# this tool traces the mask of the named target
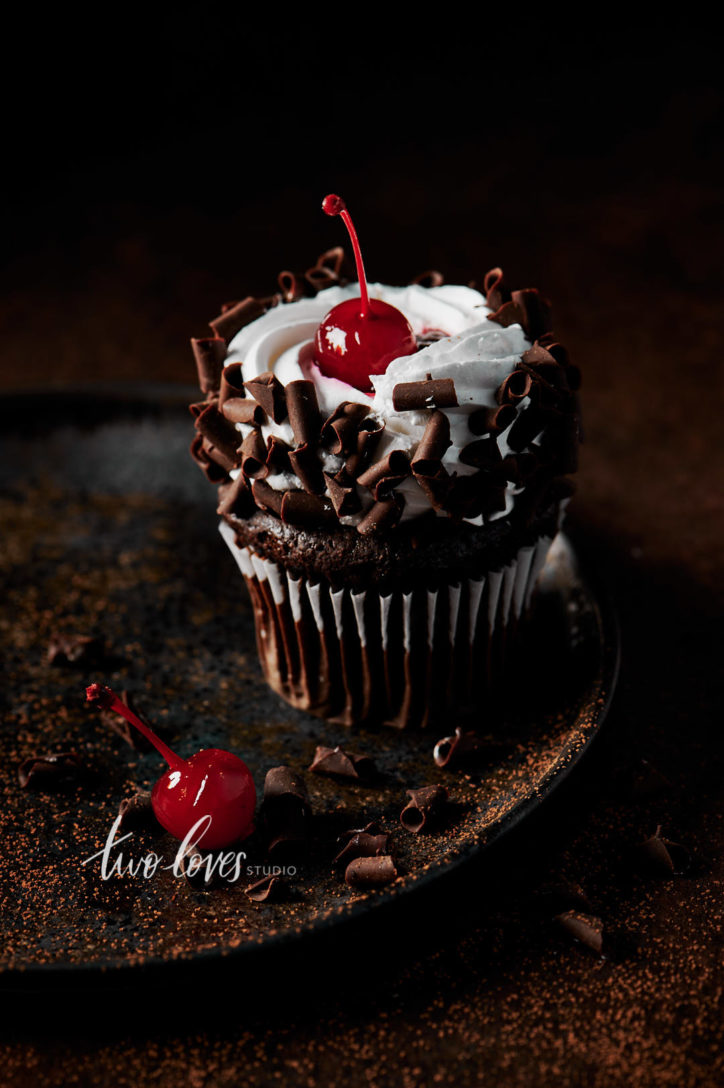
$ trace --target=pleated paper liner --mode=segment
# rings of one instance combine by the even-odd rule
[[[483,707],[505,669],[505,659],[513,651],[521,622],[527,614],[552,541],[542,536],[535,545],[521,548],[514,559],[501,569],[430,590],[423,588],[381,594],[375,590],[357,592],[293,576],[280,565],[236,545],[233,530],[223,521],[219,528],[247,583],[254,609],[258,650],[265,677],[270,687],[296,708],[345,725],[383,723],[399,728],[423,727],[448,721],[453,712],[466,713],[485,725]]]

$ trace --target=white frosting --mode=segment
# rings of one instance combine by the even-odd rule
[[[414,284],[403,288],[370,283],[369,296],[390,303],[403,313],[417,336],[434,329],[446,335],[416,353],[393,360],[383,375],[371,377],[375,392],[371,396],[344,382],[324,376],[313,363],[303,367],[299,361],[299,351],[313,340],[317,327],[332,307],[347,299],[359,297],[358,284],[322,290],[315,298],[279,305],[242,329],[230,342],[225,365],[242,361],[246,381],[271,370],[282,384],[301,379],[313,380],[323,418],[329,415],[343,400],[364,404],[386,424],[375,454],[377,460],[394,447],[413,453],[424,432],[429,414],[424,411],[395,412],[392,397],[395,384],[449,377],[454,383],[459,407],[443,409],[450,423],[451,445],[441,460],[448,473],[462,475],[476,471],[459,460],[460,449],[477,438],[468,427],[469,416],[478,409],[496,407],[495,392],[531,344],[518,324],[506,328],[487,320],[489,309],[482,294],[470,287],[449,285],[426,288]],[[412,476],[397,489],[405,498],[402,521],[430,511],[429,501]],[[264,439],[273,434],[293,446],[290,423],[277,424],[269,420],[260,428]],[[301,488],[301,482],[290,472],[267,477],[266,482],[275,489]],[[342,459],[323,453],[324,468],[333,473],[342,465]],[[513,507],[515,490],[508,485],[505,509],[490,517],[504,517]],[[509,452],[505,433],[497,438],[503,457]],[[360,487],[364,510],[372,504],[372,496]],[[355,524],[361,515],[342,519],[344,524]],[[238,423],[242,436],[252,428]],[[482,516],[471,520],[473,524],[483,524]],[[528,403],[527,398],[519,403],[519,410]]]

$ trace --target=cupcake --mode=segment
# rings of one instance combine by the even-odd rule
[[[470,714],[473,724],[486,725],[484,708],[517,648],[520,631],[533,606],[536,584],[570,496],[578,442],[578,372],[551,333],[549,306],[535,289],[510,291],[498,267],[485,276],[482,288],[446,285],[438,273],[429,273],[404,288],[366,282],[356,235],[341,200],[329,197],[323,208],[342,217],[350,229],[357,265],[357,281],[348,282],[342,249],[329,250],[303,275],[281,272],[278,293],[229,305],[211,323],[213,337],[192,341],[204,400],[191,406],[196,431],[191,454],[219,490],[220,530],[246,581],[253,605],[260,659],[268,684],[294,707],[344,724],[382,722],[401,728],[443,723],[453,712]]]

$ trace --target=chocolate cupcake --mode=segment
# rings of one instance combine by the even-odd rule
[[[551,333],[549,307],[535,290],[509,291],[499,268],[486,274],[483,291],[445,284],[433,273],[404,288],[366,283],[359,258],[357,283],[345,282],[342,250],[332,250],[303,275],[281,273],[279,294],[229,305],[212,323],[213,338],[192,341],[205,400],[191,407],[197,429],[191,453],[219,490],[220,530],[242,572],[253,601],[260,658],[268,684],[294,706],[346,724],[381,721],[400,727],[427,725],[465,707],[480,715],[480,695],[495,684],[532,602],[537,581],[572,489],[578,439],[577,371]]]

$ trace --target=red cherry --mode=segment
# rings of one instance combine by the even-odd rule
[[[255,786],[249,769],[239,757],[225,750],[209,749],[200,751],[185,761],[179,757],[107,687],[92,683],[86,690],[87,701],[119,714],[142,732],[169,764],[169,768],[156,783],[152,791],[151,803],[159,824],[182,841],[200,820],[199,834],[194,836],[194,844],[208,850],[230,845],[251,832],[256,800]]]
[[[404,315],[394,307],[380,300],[369,300],[365,272],[356,231],[343,200],[333,193],[324,198],[322,207],[327,215],[340,215],[348,230],[354,251],[360,290],[360,298],[347,300],[334,307],[325,317],[316,331],[314,343],[315,361],[324,375],[344,381],[365,392],[373,392],[370,376],[384,373],[390,362],[394,359],[417,351],[417,343],[411,327]]]

